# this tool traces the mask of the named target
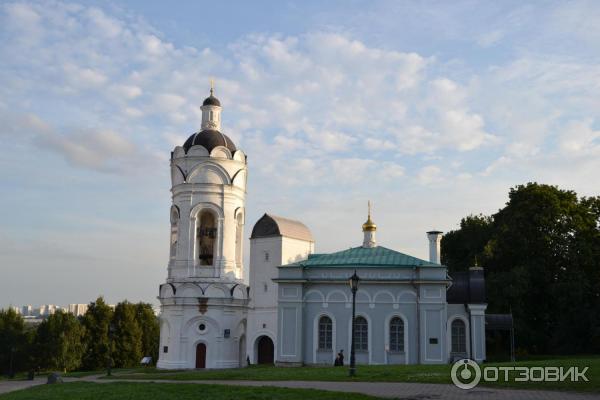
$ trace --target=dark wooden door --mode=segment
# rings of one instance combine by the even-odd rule
[[[197,345],[196,352],[196,368],[205,368],[206,366],[206,346],[204,343],[200,343]]]
[[[257,359],[258,364],[274,364],[274,346],[272,341],[268,336],[263,336],[259,338],[258,347],[258,361]]]

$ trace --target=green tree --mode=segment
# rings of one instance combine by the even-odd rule
[[[488,219],[468,217],[461,222],[461,229],[447,233],[447,239],[442,240],[442,259],[451,271],[464,269],[472,263],[476,254],[486,271],[486,287],[489,312],[514,312],[517,345],[533,353],[570,353],[600,351],[600,197],[579,198],[575,192],[537,183],[530,183],[511,188],[507,205]]]
[[[138,365],[142,357],[142,331],[137,319],[136,305],[125,301],[117,304],[113,318],[114,329],[115,327],[113,358],[115,367],[129,367]]]
[[[158,319],[155,314],[151,304],[147,303],[140,303],[142,302],[136,304],[136,319],[141,329],[142,334],[141,339],[141,343],[142,355],[152,357],[153,362],[156,363],[158,358],[158,354],[160,335],[160,328]]]
[[[0,308],[0,368],[2,373],[9,374],[24,370],[27,367],[25,362],[26,356],[26,336],[23,318],[12,309],[5,310]]]
[[[459,230],[449,232],[442,237],[441,250],[441,257],[444,264],[450,266],[452,271],[463,271],[474,265],[475,261],[479,263],[486,257],[485,251],[491,239],[493,230],[492,221],[491,217],[480,215],[469,215],[461,220]]]
[[[103,297],[99,297],[95,302],[91,302],[85,314],[82,319],[82,324],[85,329],[85,350],[82,361],[82,367],[86,370],[93,370],[105,368],[107,364],[110,349],[109,328],[112,319],[113,311],[105,302]]]
[[[44,369],[56,369],[66,371],[74,370],[80,367],[84,350],[84,328],[76,317],[72,314],[59,311],[50,316],[38,326],[35,341],[36,354],[39,366]]]

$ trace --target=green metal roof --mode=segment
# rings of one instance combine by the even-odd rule
[[[414,257],[380,246],[369,248],[361,247],[363,246],[328,254],[310,254],[306,260],[288,264],[288,266],[299,266],[308,268],[315,267],[343,267],[362,266],[385,267],[419,267],[423,266],[436,267],[443,267],[439,264],[437,264]]]

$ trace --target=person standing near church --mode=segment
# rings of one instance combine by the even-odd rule
[[[334,366],[343,366],[344,364],[344,360],[343,349],[341,349],[339,353],[338,353],[334,363]]]

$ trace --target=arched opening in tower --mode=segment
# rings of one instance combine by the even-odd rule
[[[198,252],[199,264],[209,266],[213,265],[215,244],[217,236],[217,229],[215,215],[209,211],[203,211],[200,215],[200,223],[197,229]]]

